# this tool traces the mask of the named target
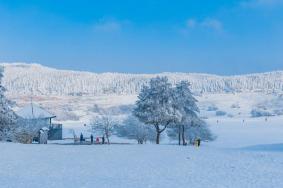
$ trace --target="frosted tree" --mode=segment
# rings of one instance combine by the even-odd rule
[[[171,127],[173,127],[177,128],[178,134],[178,140],[179,146],[181,143],[181,137],[182,139],[183,144],[187,143],[185,141],[185,127],[188,126],[188,122],[190,122],[198,117],[197,114],[199,110],[196,103],[198,101],[194,98],[190,89],[190,84],[186,81],[182,81],[173,89],[172,102],[175,113],[181,118],[174,119],[176,120],[171,123]]]
[[[136,117],[132,116],[130,116],[125,120],[123,121],[122,125],[118,126],[116,132],[117,132],[117,136],[135,140],[140,144],[146,143],[146,141],[154,141],[155,139],[155,130],[153,126],[149,126],[139,121]]]
[[[15,113],[11,110],[10,106],[11,102],[8,100],[6,98],[4,94],[5,93],[5,89],[2,85],[3,72],[3,68],[1,66],[0,69],[0,141],[3,140],[11,140],[13,136],[14,130],[15,127],[14,127],[16,119],[16,117]]]
[[[160,137],[161,133],[165,130],[170,123],[175,120],[175,115],[174,110],[172,106],[172,86],[168,81],[167,77],[157,77],[150,80],[149,86],[143,86],[143,87],[138,97],[135,108],[133,112],[134,116],[135,116],[142,122],[150,126],[154,126],[156,133],[156,144],[160,144]]]
[[[213,140],[214,138],[209,129],[206,123],[198,117],[199,109],[197,105],[197,101],[194,97],[190,89],[190,84],[186,81],[181,81],[174,89],[172,97],[173,99],[174,108],[180,115],[181,113],[181,118],[176,121],[171,122],[171,129],[167,132],[169,137],[174,139],[178,139],[180,146],[182,140],[183,145],[185,145],[187,140],[193,141],[194,139],[198,138],[202,140]]]
[[[91,132],[96,133],[98,132],[104,136],[105,136],[106,139],[108,144],[110,144],[110,138],[113,133],[115,129],[115,126],[118,124],[116,120],[111,116],[107,114],[103,114],[105,115],[98,116],[95,118],[93,120],[91,124]]]

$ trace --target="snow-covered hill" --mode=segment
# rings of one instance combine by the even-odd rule
[[[74,71],[58,70],[37,64],[29,64],[19,63],[9,64],[1,63],[4,67],[4,84],[9,95],[29,95],[33,89],[33,95],[47,95],[62,96],[71,95],[79,96],[84,95],[91,96],[105,94],[124,94],[128,95],[133,94],[137,94],[140,90],[142,86],[148,82],[150,78],[157,76],[167,76],[173,84],[182,80],[188,80],[191,84],[192,90],[196,93],[216,93],[239,92],[262,92],[267,93],[274,92],[279,93],[283,91],[283,71],[272,72],[237,76],[221,76],[205,74],[183,73],[140,74],[106,73],[97,74],[97,73]]]
[[[86,122],[92,119],[101,109],[109,111],[114,115],[122,115],[130,113],[137,98],[136,97],[143,84],[147,84],[150,78],[157,76],[152,74],[135,74],[105,73],[99,74],[86,72],[58,70],[42,66],[38,64],[28,64],[18,63],[16,64],[1,64],[5,67],[4,78],[4,85],[7,90],[7,95],[10,100],[16,103],[13,109],[17,110],[18,108],[30,103],[30,97],[32,92],[34,102],[45,108],[57,116],[58,120],[63,121],[69,120]],[[283,71],[267,73],[225,77],[205,74],[175,73],[163,73],[158,75],[164,76],[168,76],[171,82],[175,83],[181,80],[187,80],[191,82],[193,91],[197,94],[198,104],[201,111],[200,115],[205,118],[209,118],[219,116],[216,118],[223,118],[227,117],[232,118],[244,118],[252,116],[277,115],[283,115]]]

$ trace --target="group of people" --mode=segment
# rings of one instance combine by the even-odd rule
[[[105,138],[103,135],[102,137],[96,137],[95,142],[97,144],[101,144],[99,143],[104,144],[105,144]],[[85,141],[85,139],[82,133],[80,135],[80,141],[81,143]],[[91,134],[90,138],[91,144],[94,144],[94,136]],[[101,141],[103,142],[100,142],[100,138],[101,138]]]

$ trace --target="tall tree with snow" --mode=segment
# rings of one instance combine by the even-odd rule
[[[160,137],[161,133],[165,130],[170,123],[175,120],[175,115],[174,111],[172,107],[172,85],[168,81],[167,77],[157,77],[150,80],[149,86],[143,86],[143,87],[139,95],[137,100],[135,110],[134,108],[133,114],[142,122],[150,126],[154,126],[156,133],[156,144],[160,144]]]
[[[15,120],[16,120],[16,116],[12,110],[11,111],[10,104],[11,104],[9,100],[7,100],[4,94],[5,93],[5,89],[2,85],[3,72],[3,68],[1,66],[0,69],[0,140],[2,140],[11,139],[14,128]]]
[[[175,111],[182,117],[176,121],[174,121],[169,125],[171,126],[167,133],[168,133],[168,136],[174,139],[178,139],[180,146],[182,140],[183,145],[185,145],[187,139],[191,142],[197,138],[204,140],[210,141],[214,139],[214,137],[208,128],[206,123],[198,117],[199,109],[197,105],[197,101],[194,97],[190,89],[190,84],[186,81],[181,81],[173,90],[172,101]]]
[[[197,112],[198,114],[199,110],[196,103],[198,101],[194,98],[190,89],[190,84],[186,81],[182,81],[178,84],[177,84],[173,91],[173,100],[176,108],[178,112],[181,116],[180,121],[177,121],[173,122],[178,128],[178,135],[179,145],[182,137],[182,141],[184,145],[185,143],[185,128],[188,123],[189,122],[197,118],[198,118]]]

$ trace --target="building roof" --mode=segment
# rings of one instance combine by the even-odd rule
[[[25,119],[33,119],[48,118],[52,118],[57,117],[52,114],[48,112],[39,106],[35,104],[32,103],[25,106],[21,109],[16,112],[17,115]]]

